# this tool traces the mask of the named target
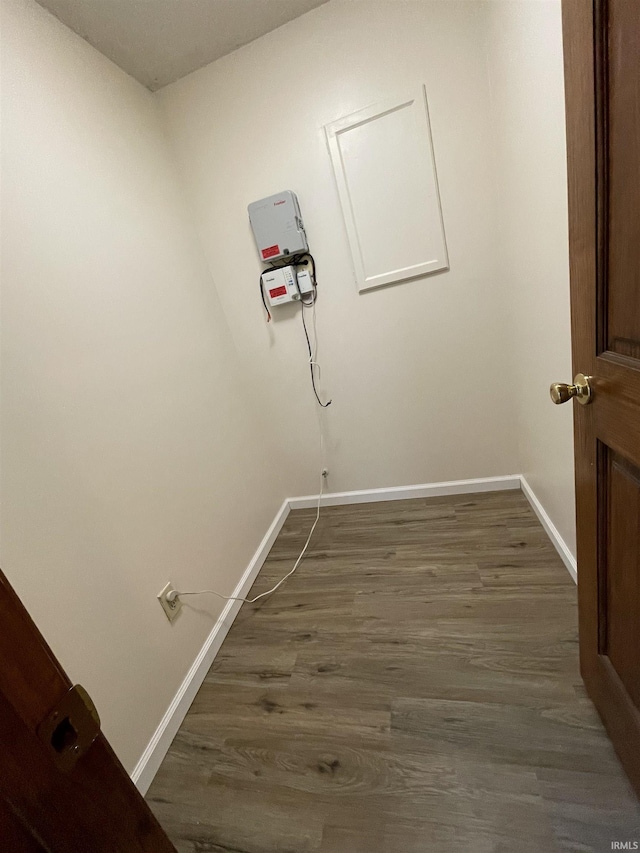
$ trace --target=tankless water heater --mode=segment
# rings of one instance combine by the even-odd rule
[[[297,197],[293,191],[285,191],[249,204],[248,211],[251,224],[262,262],[269,263],[284,257],[307,252],[308,245]]]

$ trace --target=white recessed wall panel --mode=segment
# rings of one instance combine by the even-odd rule
[[[449,268],[425,91],[423,86],[408,98],[391,100],[371,106],[327,125],[326,132],[359,288],[363,290],[428,274]]]

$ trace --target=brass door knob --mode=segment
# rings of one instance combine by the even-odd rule
[[[550,387],[550,396],[554,404],[563,404],[575,397],[581,405],[586,405],[592,401],[592,389],[590,383],[590,378],[580,373],[575,376],[573,385],[562,383],[553,383]]]

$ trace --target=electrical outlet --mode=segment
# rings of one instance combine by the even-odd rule
[[[170,592],[175,591],[175,588],[171,582],[168,582],[157,597],[164,612],[170,622],[173,622],[182,607],[182,602],[179,598],[175,598],[173,601],[169,601],[167,597]]]

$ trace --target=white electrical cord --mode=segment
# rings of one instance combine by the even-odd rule
[[[237,596],[226,596],[214,590],[208,589],[196,591],[181,591],[173,590],[167,594],[167,600],[171,605],[178,597],[190,595],[212,594],[226,601],[240,601],[246,603],[253,603],[273,593],[295,572],[302,560],[307,550],[314,532],[319,521],[322,495],[324,490],[325,466],[325,443],[321,412],[316,408],[319,428],[321,467],[320,486],[316,508],[316,516],[311,528],[304,546],[291,570],[276,584],[270,589],[250,599]],[[318,344],[315,303],[313,305],[313,333],[314,337],[312,353],[310,360],[312,370],[317,369],[318,379],[320,375],[320,367],[316,360]],[[300,309],[304,311],[304,305]]]
[[[319,520],[321,501],[324,485],[324,477],[321,473],[321,480],[316,511],[316,516],[304,546],[293,567],[281,580],[270,589],[250,599],[237,596],[225,596],[214,590],[185,591],[187,592],[172,590],[167,596],[167,600],[171,603],[177,598],[187,595],[192,595],[211,594],[228,601],[240,601],[246,603],[253,603],[273,593],[295,572],[303,558],[307,550],[314,532]]]

